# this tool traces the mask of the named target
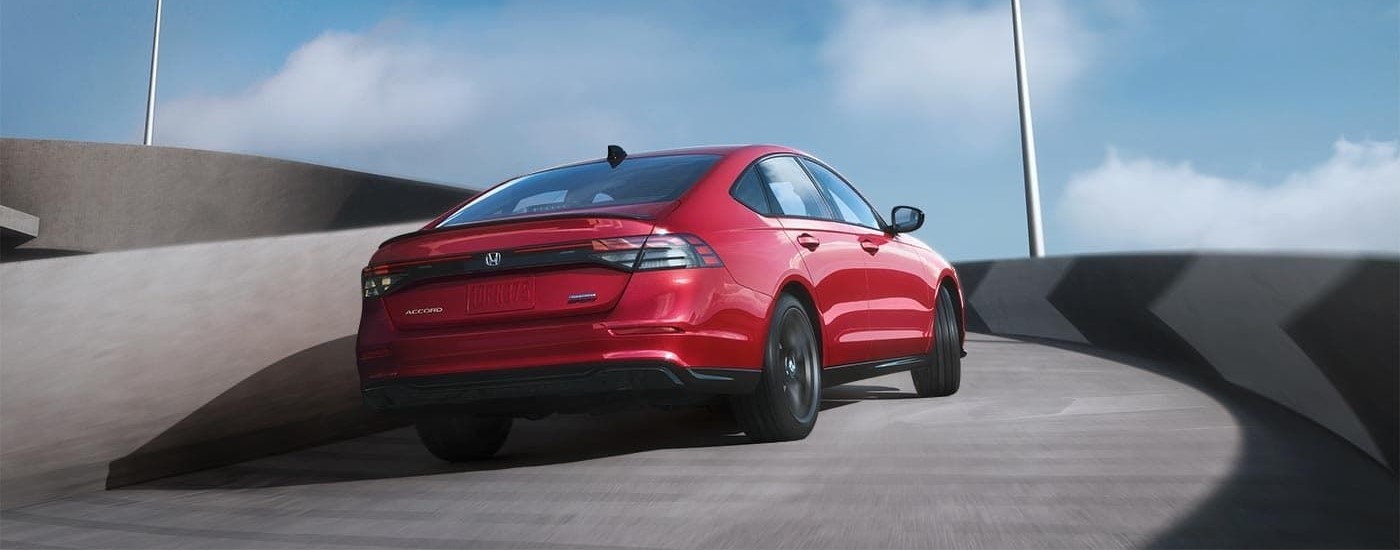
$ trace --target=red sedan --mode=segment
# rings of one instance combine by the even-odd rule
[[[363,310],[356,346],[365,403],[376,409],[411,414],[424,445],[442,460],[457,461],[490,457],[505,443],[513,418],[605,410],[638,405],[677,406],[727,398],[742,429],[755,441],[779,441],[806,438],[818,417],[821,387],[909,369],[919,396],[947,396],[958,390],[963,338],[963,302],[956,273],[944,259],[909,233],[923,225],[925,215],[914,207],[896,206],[887,221],[834,169],[802,151],[776,146],[708,147],[633,154],[610,145],[607,158],[562,166],[511,179],[491,188],[416,231],[384,242],[363,271]]]

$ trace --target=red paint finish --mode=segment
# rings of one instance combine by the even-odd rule
[[[895,356],[913,355],[927,352],[933,335],[931,319],[936,301],[937,287],[930,284],[934,279],[922,247],[911,243],[907,236],[890,236],[874,230],[869,230],[860,236],[867,252],[866,263],[872,282],[868,299],[870,314],[869,339],[887,354]]]
[[[364,300],[358,340],[359,370],[363,381],[459,373],[644,360],[666,361],[677,367],[761,369],[769,317],[779,294],[787,289],[813,302],[826,367],[928,353],[936,294],[944,279],[956,286],[957,276],[946,261],[917,239],[831,219],[796,218],[755,212],[731,197],[730,189],[749,166],[773,154],[812,158],[800,151],[778,146],[734,146],[632,154],[631,159],[680,154],[709,154],[721,157],[693,186],[676,200],[620,206],[603,205],[567,215],[531,214],[474,225],[436,229],[456,208],[420,231],[387,241],[370,259],[366,278],[410,271],[427,275]],[[622,248],[664,234],[668,243],[690,243],[700,262],[693,266],[641,272],[599,263],[512,264],[513,258],[568,258]],[[489,263],[503,257],[502,269],[495,272]]]
[[[869,313],[870,283],[866,254],[859,245],[860,232],[857,226],[829,221],[800,218],[782,218],[788,236],[800,245],[805,240],[812,244],[800,248],[799,253],[813,289],[813,296],[823,325],[824,345],[823,349],[824,365],[839,365],[874,360],[879,355],[872,345],[870,331],[873,327]]]
[[[761,362],[765,318],[771,299],[736,283],[722,268],[700,268],[635,273],[626,291],[604,311],[478,324],[407,330],[394,328],[386,319],[383,301],[366,300],[359,342],[360,349],[388,346],[391,351],[389,358],[360,362],[362,378],[418,376],[559,365],[589,364],[611,361],[664,360],[682,367],[757,367]]]

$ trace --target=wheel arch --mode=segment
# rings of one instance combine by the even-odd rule
[[[937,292],[946,288],[953,294],[954,298],[953,302],[958,326],[960,342],[965,346],[966,338],[965,300],[956,277],[950,272],[946,272],[940,276],[937,288]]]
[[[806,310],[817,340],[818,351],[823,360],[823,368],[825,364],[825,346],[823,325],[821,316],[809,287],[802,281],[794,278],[788,280],[781,286],[777,295],[789,294],[793,296]],[[778,301],[774,299],[773,304],[774,309]],[[770,309],[769,317],[772,318],[773,313]]]

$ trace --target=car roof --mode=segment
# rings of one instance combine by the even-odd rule
[[[639,152],[628,152],[627,158],[640,158],[695,154],[704,154],[725,156],[750,150],[763,154],[776,153],[790,153],[807,155],[799,150],[784,146],[761,144],[735,144],[731,145],[714,145],[698,146]],[[605,161],[607,157],[597,157],[591,159],[569,162],[536,171],[541,172],[573,166]]]
[[[745,145],[715,145],[699,146],[642,152],[633,154],[629,153],[628,157],[639,157],[662,156],[682,154],[705,154],[728,155],[749,148],[772,148],[787,149],[779,146],[743,144]]]

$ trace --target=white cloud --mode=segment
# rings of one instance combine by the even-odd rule
[[[1400,145],[1396,142],[1353,142],[1343,139],[1334,143],[1332,156],[1320,165],[1292,174],[1274,185],[1224,178],[1198,172],[1188,163],[1174,164],[1147,158],[1123,158],[1112,148],[1102,166],[1073,176],[1059,206],[1061,217],[1083,248],[1102,250],[1169,249],[1248,249],[1400,252]]]
[[[600,155],[608,142],[621,142],[640,146],[652,134],[638,124],[646,119],[647,109],[637,105],[643,98],[667,99],[662,89],[686,84],[685,63],[692,55],[681,40],[643,23],[598,17],[589,20],[527,15],[509,14],[489,23],[418,26],[390,23],[364,33],[327,32],[299,47],[275,74],[233,95],[171,99],[159,109],[156,140],[158,144],[260,154],[475,186],[491,185],[504,176],[562,161]]]
[[[841,21],[824,49],[824,56],[835,75],[840,104],[853,112],[901,117],[913,115],[927,122],[954,126],[950,129],[984,136],[1013,127],[1016,108],[1016,88],[1010,8],[1007,2],[991,2],[975,8],[960,4],[927,5],[900,0],[846,1]],[[1097,37],[1087,26],[1073,17],[1059,0],[1038,0],[1024,3],[1023,12],[1033,106],[1050,108],[1061,102],[1092,63]]]
[[[812,56],[811,45],[771,31],[772,24],[758,19],[735,20],[707,5],[638,5],[625,10],[596,10],[591,4],[541,5],[509,2],[501,6],[464,8],[438,21],[387,21],[367,32],[328,32],[300,46],[275,73],[240,91],[211,97],[166,97],[158,109],[156,143],[272,156],[469,186],[491,185],[505,177],[562,162],[601,156],[607,143],[618,143],[633,151],[715,143],[779,142],[803,147],[801,140],[828,134],[809,129],[825,119],[792,117],[793,112],[821,108],[821,74],[803,70],[793,62]]]
[[[640,149],[713,143],[776,142],[822,151],[842,151],[863,132],[893,142],[932,140],[953,151],[975,149],[1014,130],[1016,109],[1008,9],[1000,2],[976,8],[957,5],[917,6],[896,0],[877,0],[836,5],[836,26],[826,42],[816,45],[762,18],[734,21],[710,8],[674,6],[601,12],[581,6],[538,7],[511,3],[455,19],[430,22],[387,22],[368,32],[327,32],[299,47],[274,74],[237,92],[206,97],[166,97],[157,110],[156,140],[158,144],[252,153],[468,185],[487,185],[509,175],[559,161],[597,156],[607,142]],[[1093,36],[1058,0],[1026,2],[1035,98],[1040,108],[1057,104],[1085,69]],[[881,114],[905,114],[916,113],[914,126]],[[928,120],[957,123],[928,131]]]
[[[408,141],[417,142],[436,139],[469,120],[483,108],[477,87],[462,71],[464,61],[423,45],[397,43],[381,35],[328,32],[295,50],[277,74],[232,97],[192,98],[176,100],[162,108],[158,137],[162,143],[227,150],[272,150],[294,155],[314,155],[330,148],[353,148]]]

